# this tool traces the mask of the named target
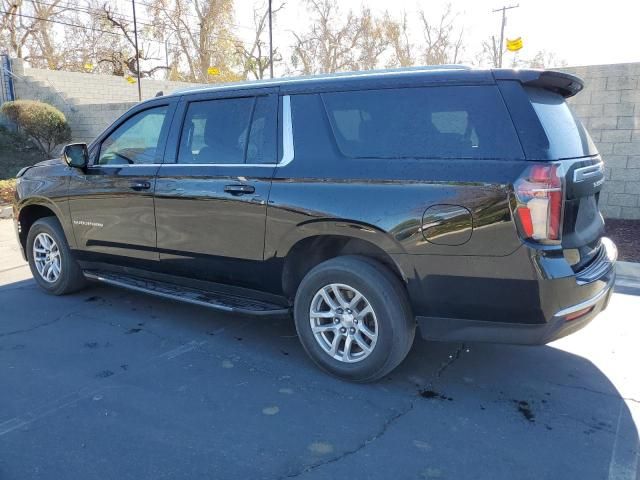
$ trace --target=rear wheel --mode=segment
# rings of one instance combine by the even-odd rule
[[[84,287],[86,282],[81,270],[71,252],[62,229],[56,217],[46,217],[38,220],[31,226],[27,238],[27,252],[29,264],[33,277],[42,289],[53,295],[61,295],[74,292]]]
[[[314,362],[324,370],[334,375],[356,382],[369,382],[379,379],[395,368],[406,356],[413,342],[415,331],[415,324],[404,288],[399,280],[384,266],[367,258],[356,256],[345,256],[329,260],[318,265],[307,274],[299,286],[294,305],[294,315],[297,332],[305,349]]]

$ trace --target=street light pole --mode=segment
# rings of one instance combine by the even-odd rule
[[[269,51],[270,73],[270,78],[274,78],[273,67],[273,42],[272,19],[272,0],[268,0],[268,7],[269,29]]]
[[[141,80],[140,71],[140,65],[138,44],[137,25],[136,15],[135,0],[132,0],[133,13],[134,31],[135,52],[136,58],[137,80],[139,100],[140,101],[142,100],[141,89],[141,85],[140,78]]]

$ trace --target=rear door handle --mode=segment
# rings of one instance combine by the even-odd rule
[[[227,185],[224,187],[224,191],[233,195],[239,195],[250,194],[255,192],[255,187],[251,185],[237,184],[232,185]]]
[[[146,190],[150,189],[151,187],[151,183],[147,181],[134,181],[130,183],[130,188],[137,191]]]

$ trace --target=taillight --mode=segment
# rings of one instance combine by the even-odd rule
[[[559,241],[561,236],[561,223],[563,194],[562,181],[558,173],[559,165],[549,164],[535,164],[528,168],[525,172],[514,184],[515,193],[517,201],[516,214],[521,232],[525,238],[529,238],[538,241]]]

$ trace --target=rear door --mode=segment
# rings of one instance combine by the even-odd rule
[[[172,273],[206,280],[252,287],[260,286],[259,268],[262,268],[267,203],[277,156],[277,92],[273,89],[254,89],[236,92],[221,92],[184,96],[175,117],[179,120],[172,132],[165,162],[160,168],[155,193],[157,239],[162,268]]]

